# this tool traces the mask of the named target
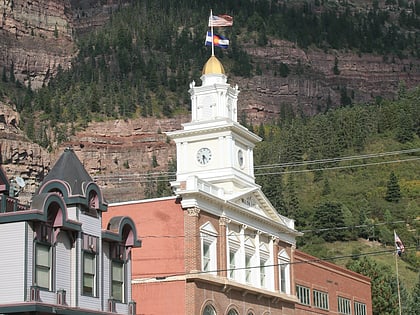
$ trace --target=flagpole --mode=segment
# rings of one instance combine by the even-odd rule
[[[398,262],[398,252],[396,252],[395,255],[396,270],[397,288],[398,295],[399,311],[399,315],[401,315],[402,314],[401,305],[400,286],[399,283],[399,279]],[[394,229],[394,236],[396,235]]]
[[[214,40],[213,23],[213,15],[212,10],[211,8],[210,16],[211,32],[211,42],[212,52],[212,56],[214,56]]]

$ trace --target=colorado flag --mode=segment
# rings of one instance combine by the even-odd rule
[[[214,34],[213,35],[213,45],[222,48],[228,48],[229,44],[229,39],[226,38],[220,35]],[[209,30],[207,33],[205,45],[207,46],[211,46],[212,44],[212,34]]]

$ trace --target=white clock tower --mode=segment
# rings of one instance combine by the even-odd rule
[[[215,56],[211,56],[203,68],[201,80],[203,85],[196,86],[194,80],[190,85],[190,90],[192,106],[192,117],[191,122],[183,124],[183,130],[167,133],[175,141],[177,150],[177,176],[176,181],[171,183],[175,190],[184,190],[186,182],[195,178],[199,179],[209,184],[209,187],[216,187],[223,190],[224,194],[234,194],[245,190],[254,189],[260,186],[255,184],[253,158],[253,147],[262,139],[241,125],[237,122],[237,100],[239,92],[238,87],[233,88],[228,84],[223,66]]]

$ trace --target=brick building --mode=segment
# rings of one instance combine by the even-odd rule
[[[317,258],[296,249],[294,253],[294,276],[296,292],[300,302],[296,305],[295,315],[312,314],[333,314],[356,315],[363,315],[372,314],[371,287],[371,283],[370,278],[341,267],[329,262],[317,259]]]
[[[296,291],[296,279],[299,275],[300,284],[312,283],[311,289],[317,286],[296,269],[301,267],[294,263],[296,238],[301,235],[294,227],[294,221],[279,214],[254,181],[253,148],[261,139],[237,122],[237,104],[238,88],[229,87],[222,64],[213,55],[203,67],[202,85],[190,84],[192,111],[191,122],[183,124],[183,130],[168,132],[177,145],[177,169],[176,180],[171,183],[175,196],[165,198],[117,203],[109,205],[109,213],[104,213],[104,218],[109,215],[115,216],[128,215],[132,218],[141,234],[143,242],[142,250],[133,250],[133,298],[137,303],[138,314],[142,314],[253,315],[281,315],[304,314],[315,309],[300,303]],[[334,281],[346,271],[330,266],[330,277]],[[325,307],[316,309],[320,314],[337,313]],[[320,278],[319,288],[326,281]],[[342,293],[344,298],[350,295]],[[321,265],[315,267],[321,269]]]

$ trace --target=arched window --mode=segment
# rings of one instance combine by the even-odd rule
[[[230,309],[227,314],[228,315],[238,315],[238,312],[234,309]]]
[[[200,229],[201,247],[201,251],[202,271],[208,272],[216,275],[217,265],[217,232],[211,223],[207,222],[207,223],[203,225]]]
[[[203,315],[216,315],[216,312],[213,306],[212,305],[208,305],[204,308]]]

